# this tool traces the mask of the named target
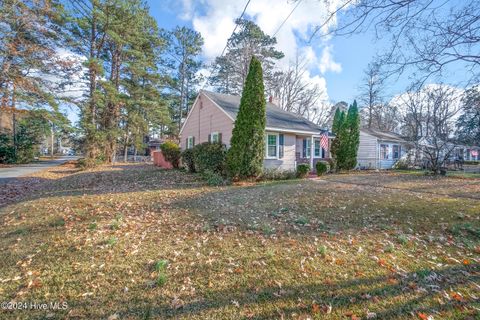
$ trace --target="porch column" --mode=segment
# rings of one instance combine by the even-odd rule
[[[313,165],[314,149],[314,138],[312,134],[311,138],[310,153],[310,168],[312,172],[314,169]]]

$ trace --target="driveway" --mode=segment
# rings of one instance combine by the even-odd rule
[[[10,167],[0,168],[0,184],[8,182],[13,180],[16,178],[31,174],[40,171],[53,167],[60,165],[68,161],[79,159],[75,156],[66,156],[58,158],[51,160],[43,160],[37,161],[33,163],[18,165],[14,165]]]

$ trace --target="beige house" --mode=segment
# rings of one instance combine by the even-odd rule
[[[406,155],[407,151],[410,147],[407,141],[402,137],[396,133],[383,131],[372,129],[362,128],[360,131],[359,147],[357,153],[357,167],[361,169],[389,169],[393,167],[397,161]]]
[[[313,170],[317,161],[329,158],[329,148],[331,136],[328,131],[300,116],[283,110],[268,101],[266,108],[266,123],[264,167],[270,169],[295,170],[298,163],[308,163]],[[235,120],[239,109],[240,97],[202,90],[197,97],[180,131],[181,143],[181,150],[191,148],[197,144],[205,142],[220,142],[229,147]]]

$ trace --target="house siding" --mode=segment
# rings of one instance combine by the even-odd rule
[[[406,146],[403,144],[398,142],[386,141],[378,141],[378,149],[377,147],[378,153],[377,152],[378,160],[379,158],[378,163],[379,169],[391,169],[399,159],[406,155]],[[382,145],[383,144],[388,145],[388,159],[380,159],[380,145]],[[393,159],[393,145],[397,145],[401,147],[400,154],[398,159]]]
[[[180,146],[182,150],[186,150],[186,139],[190,136],[195,137],[195,144],[207,142],[209,134],[213,132],[218,132],[222,134],[222,142],[228,146],[229,146],[233,128],[233,121],[218,107],[207,97],[203,94],[200,94],[191,111],[184,125],[181,135]]]
[[[295,142],[296,140],[296,135],[287,133],[283,133],[284,136],[284,156],[280,159],[264,159],[264,168],[267,169],[290,170],[295,170],[295,164],[296,156],[295,158],[296,150]],[[272,131],[272,133],[277,133],[275,132]]]
[[[360,131],[360,138],[359,147],[357,153],[357,166],[362,169],[378,169],[378,142],[377,138],[371,135],[364,132]]]

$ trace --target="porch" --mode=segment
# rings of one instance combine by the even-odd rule
[[[296,135],[296,155],[295,153],[296,164],[308,164],[310,167],[312,172],[316,172],[316,163],[320,161],[327,161],[331,158],[330,153],[331,138],[327,136],[328,142],[327,140],[326,144],[322,144],[322,135]]]

